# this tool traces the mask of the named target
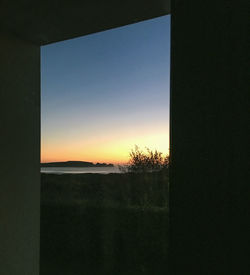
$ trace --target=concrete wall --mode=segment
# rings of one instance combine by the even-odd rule
[[[36,275],[39,271],[39,244],[40,174],[39,168],[40,158],[40,50],[38,46],[34,46],[25,42],[14,38],[7,35],[1,34],[0,39],[0,133],[0,215],[0,274],[7,275],[14,275],[18,274],[29,275]]]
[[[247,173],[247,163],[243,161],[246,151],[247,139],[245,132],[247,125],[247,112],[246,96],[248,91],[247,80],[247,27],[246,1],[240,1],[236,3],[232,1],[198,1],[173,0],[171,6],[172,57],[171,72],[171,148],[172,164],[170,184],[171,249],[169,253],[172,266],[172,274],[247,274],[242,271],[247,264],[246,241],[247,231],[246,222],[248,218],[246,190],[249,190],[246,177]]]

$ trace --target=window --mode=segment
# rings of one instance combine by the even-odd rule
[[[170,54],[170,16],[164,16],[155,19],[42,47],[42,85],[41,173],[42,183],[41,204],[41,274],[165,274],[167,269],[168,187],[168,166],[166,157],[169,145],[169,86]]]

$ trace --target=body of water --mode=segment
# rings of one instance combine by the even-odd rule
[[[40,168],[41,173],[56,174],[75,174],[94,173],[103,174],[116,173],[120,173],[118,166],[113,166],[115,167],[41,167],[41,170]]]

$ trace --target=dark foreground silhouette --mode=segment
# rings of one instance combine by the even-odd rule
[[[98,174],[56,175],[42,174],[41,211],[41,255],[40,267],[41,275],[59,274],[63,275],[126,274],[136,275],[145,274],[167,274],[168,268],[168,173],[164,172],[129,174],[114,174],[104,175]]]

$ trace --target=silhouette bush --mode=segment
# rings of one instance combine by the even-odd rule
[[[120,170],[123,172],[137,173],[158,172],[158,171],[167,170],[169,166],[169,157],[168,155],[164,156],[163,153],[159,152],[156,150],[151,150],[148,148],[146,148],[146,152],[143,151],[136,145],[134,149],[130,151],[130,158],[128,164],[125,166],[120,166]]]

